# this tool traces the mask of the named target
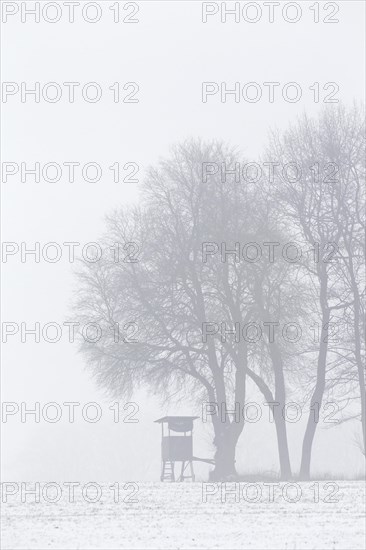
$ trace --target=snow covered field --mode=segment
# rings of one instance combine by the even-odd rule
[[[8,496],[8,502],[2,504],[2,546],[3,550],[30,549],[145,549],[206,549],[210,548],[231,549],[322,549],[356,550],[365,548],[365,491],[363,482],[339,481],[339,491],[334,491],[333,484],[325,486],[326,482],[297,484],[284,489],[284,483],[272,488],[262,483],[248,485],[244,483],[227,485],[227,489],[234,490],[233,494],[225,494],[223,485],[195,483],[139,483],[138,487],[119,485],[119,494],[107,484],[101,485],[101,495],[97,494],[96,489],[90,486],[86,494],[94,503],[86,501],[82,496],[83,483],[75,488],[74,502],[69,502],[69,489],[61,483],[62,497],[55,503],[48,502],[41,496],[39,504],[30,494],[25,504],[21,502],[21,485],[16,495]],[[51,500],[57,493],[50,485],[45,498]]]

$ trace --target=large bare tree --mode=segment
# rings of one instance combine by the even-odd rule
[[[203,166],[235,166],[241,159],[235,152],[219,143],[206,144],[192,141],[176,147],[171,157],[150,171],[141,189],[141,203],[137,208],[117,210],[108,218],[107,232],[102,245],[112,252],[95,263],[86,262],[80,274],[81,282],[77,306],[81,320],[86,323],[94,322],[102,327],[102,337],[95,343],[84,343],[83,350],[99,383],[118,397],[146,384],[164,399],[173,393],[176,398],[194,399],[200,404],[206,400],[219,405],[212,416],[216,451],[213,478],[226,479],[235,475],[235,449],[244,425],[244,416],[224,413],[244,406],[246,382],[248,376],[254,381],[266,399],[284,404],[286,395],[284,360],[279,346],[264,339],[256,346],[243,335],[242,328],[251,321],[269,321],[276,316],[276,307],[284,308],[285,303],[280,292],[285,293],[288,265],[277,266],[263,260],[256,264],[230,252],[237,243],[261,243],[273,240],[285,241],[258,188],[234,177],[224,177],[217,170],[208,178],[203,177]],[[280,411],[275,417],[281,472],[283,479],[291,476],[285,421]],[[137,327],[136,341],[123,343],[122,327],[131,332]],[[239,326],[239,338],[227,332]],[[120,243],[120,255],[116,262],[116,243]]]

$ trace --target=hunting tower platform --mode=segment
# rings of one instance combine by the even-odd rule
[[[177,481],[183,481],[187,479],[195,480],[193,465],[193,440],[192,436],[193,428],[193,421],[199,417],[196,416],[166,416],[154,421],[162,425],[162,454],[161,481],[169,480],[173,482],[176,481],[175,476],[175,462],[181,462],[181,470],[180,475]],[[190,469],[190,475],[184,475],[188,465]],[[181,434],[179,435],[171,435],[172,432]]]

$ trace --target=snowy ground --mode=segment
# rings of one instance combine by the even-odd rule
[[[41,495],[41,502],[35,502],[35,497],[27,497],[27,503],[21,503],[21,487],[16,495],[8,497],[8,502],[2,505],[2,550],[31,549],[153,549],[270,549],[324,549],[355,550],[365,548],[365,491],[363,482],[339,481],[339,491],[333,494],[333,485],[324,487],[325,482],[319,482],[319,495],[313,481],[289,488],[283,493],[284,484],[274,488],[273,499],[270,494],[270,487],[263,485],[229,484],[227,488],[235,489],[237,495],[224,494],[222,484],[205,486],[201,483],[140,483],[136,494],[134,486],[124,488],[121,482],[119,495],[107,485],[101,486],[102,495],[96,503],[86,502],[82,495],[83,484],[75,489],[75,502],[69,502],[69,490],[61,484],[62,495],[58,503],[48,503]],[[45,497],[51,500],[56,493],[50,486]],[[93,499],[96,492],[89,487],[88,498]],[[215,493],[205,499],[202,494],[206,491]],[[298,502],[287,502],[283,497],[284,493],[289,500]]]

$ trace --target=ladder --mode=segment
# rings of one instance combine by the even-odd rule
[[[173,482],[175,481],[174,466],[174,462],[172,461],[162,461],[162,467],[161,476],[160,478],[162,482],[166,480]]]

